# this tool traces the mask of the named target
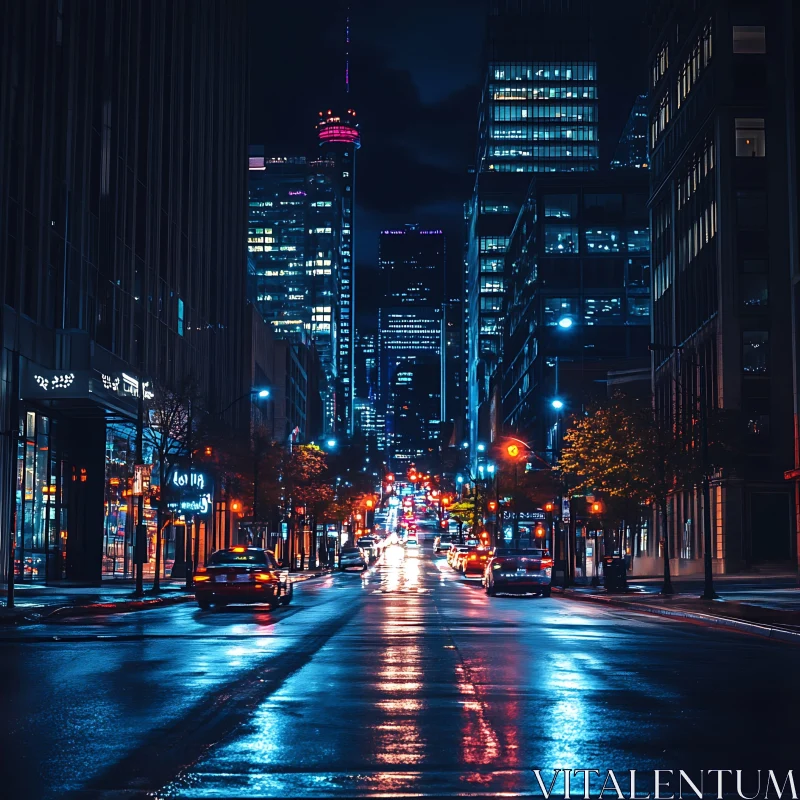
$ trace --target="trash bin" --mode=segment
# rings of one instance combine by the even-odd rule
[[[603,566],[604,584],[607,592],[623,592],[627,591],[627,567],[625,559],[621,557],[604,556],[603,559]]]

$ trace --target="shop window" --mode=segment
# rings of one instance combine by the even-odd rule
[[[769,335],[767,331],[745,331],[743,335],[742,366],[744,372],[753,375],[763,375],[768,373],[768,361]]]
[[[544,216],[548,218],[567,219],[573,219],[577,217],[577,195],[544,195]]]
[[[577,226],[552,225],[545,225],[544,230],[545,252],[551,254],[577,254],[579,249],[578,244],[578,230]]]
[[[747,309],[753,309],[766,308],[768,305],[769,294],[768,287],[768,276],[765,274],[743,274],[741,280],[741,298],[743,307]]]
[[[586,248],[586,252],[590,254],[595,253],[619,252],[621,248],[621,238],[619,229],[605,228],[593,228],[585,231],[584,237]]]
[[[762,54],[766,53],[765,31],[765,26],[739,26],[733,25],[733,52],[736,54]]]
[[[736,157],[765,157],[765,127],[763,118],[735,118],[736,152]]]

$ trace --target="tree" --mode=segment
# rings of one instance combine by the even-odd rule
[[[565,436],[565,446],[560,461],[561,469],[575,477],[576,490],[601,492],[610,501],[606,510],[607,517],[620,509],[652,502],[660,512],[664,568],[663,594],[672,594],[667,516],[667,500],[671,492],[694,485],[700,479],[700,450],[691,439],[678,434],[669,418],[659,415],[654,408],[631,408],[620,397],[615,397],[609,404],[573,421]]]
[[[144,441],[151,445],[155,452],[157,460],[160,495],[156,516],[157,520],[155,562],[155,574],[152,588],[154,592],[160,591],[161,549],[161,540],[165,506],[169,498],[169,491],[167,485],[168,476],[181,458],[189,455],[190,435],[195,425],[191,411],[193,394],[191,382],[187,382],[180,390],[175,390],[159,385],[154,386],[153,397],[147,402],[148,424],[143,433]]]

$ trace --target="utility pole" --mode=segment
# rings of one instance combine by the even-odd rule
[[[143,517],[144,511],[144,501],[143,494],[141,491],[137,498],[137,512],[134,544],[135,596],[139,597],[143,595],[143,567],[147,548],[146,533],[146,528]],[[135,485],[137,467],[141,474],[144,460],[143,453],[144,402],[143,376],[139,374],[138,379],[137,409],[136,450],[136,461],[134,469],[134,483]]]
[[[193,560],[193,548],[192,550],[193,536],[196,535],[194,528],[194,518],[192,515],[187,522],[185,527],[186,535],[186,540],[184,546],[184,557],[186,564],[186,569],[185,586],[187,590],[193,588],[193,574],[195,567]],[[189,473],[191,476],[193,463],[192,450],[192,436],[193,414],[192,402],[190,398],[188,401],[188,412],[186,441],[189,459]]]

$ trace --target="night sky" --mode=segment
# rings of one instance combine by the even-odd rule
[[[343,105],[356,109],[361,122],[362,143],[357,172],[356,248],[358,311],[366,311],[377,266],[378,230],[411,222],[444,229],[447,235],[451,294],[457,294],[464,240],[463,203],[470,195],[472,179],[468,171],[474,160],[486,0],[352,0],[351,7],[351,97],[344,100],[345,0],[306,0],[291,4],[265,0],[250,0],[250,142],[264,145],[267,155],[301,155],[313,152],[318,111]],[[646,90],[646,37],[641,0],[593,0],[599,67],[601,161],[607,165],[637,93]]]

